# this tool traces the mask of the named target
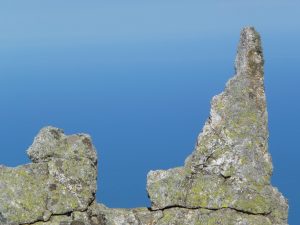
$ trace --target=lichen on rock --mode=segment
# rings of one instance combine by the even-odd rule
[[[122,209],[111,209],[101,204],[97,204],[95,199],[97,175],[97,153],[88,134],[67,135],[60,129],[52,127],[45,127],[38,134],[27,152],[32,163],[14,168],[0,166],[0,225],[149,225],[197,225],[220,224],[228,225],[237,224],[250,225],[287,224],[288,206],[287,201],[279,191],[271,185],[270,180],[273,168],[271,159],[268,149],[268,118],[264,86],[263,55],[260,37],[253,27],[247,27],[242,30],[235,65],[236,74],[227,82],[224,92],[214,97],[211,102],[210,116],[198,138],[193,152],[185,161],[184,166],[165,170],[149,171],[147,178],[147,191],[152,204],[150,208]]]
[[[97,172],[97,155],[89,136],[84,134],[66,136],[61,129],[50,127],[45,127],[39,133],[30,147],[27,152],[33,163],[15,168],[0,167],[0,210],[2,223],[7,222],[12,222],[20,224],[51,221],[57,215],[69,214],[78,211],[86,211],[89,205],[95,200]]]
[[[162,209],[177,206],[188,208],[222,209],[228,208],[254,215],[267,215],[274,224],[286,221],[287,209],[286,201],[277,190],[270,186],[270,177],[272,173],[272,165],[271,158],[268,152],[268,125],[264,83],[263,58],[260,37],[254,28],[248,27],[242,30],[236,61],[236,75],[226,83],[226,90],[212,99],[210,116],[198,138],[194,152],[187,158],[183,167],[164,171],[151,171],[148,175],[147,188],[152,204],[152,209]],[[280,210],[285,216],[278,218],[273,212]]]

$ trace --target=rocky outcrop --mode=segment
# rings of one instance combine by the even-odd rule
[[[53,216],[86,211],[95,198],[96,189],[97,167],[97,159],[96,152],[88,135],[83,134],[67,136],[59,129],[51,127],[46,127],[39,132],[32,145],[27,152],[33,163],[15,168],[0,167],[0,222],[4,223],[9,222],[13,222],[17,224],[31,224],[38,221],[49,221]]]
[[[199,136],[194,152],[186,159],[184,167],[177,168],[166,171],[152,171],[148,174],[147,187],[153,209],[159,209],[169,207],[173,205],[190,208],[200,207],[210,209],[229,208],[253,214],[265,215],[274,213],[278,206],[278,191],[270,186],[270,177],[272,173],[272,165],[270,156],[268,152],[268,136],[266,102],[263,79],[263,58],[259,35],[252,29],[243,29],[236,62],[236,74],[227,84],[224,92],[216,96],[212,100],[210,116],[205,125],[202,132]],[[285,206],[284,199],[280,205]],[[283,208],[278,210],[283,213]]]
[[[235,64],[236,72],[235,76],[229,80],[224,91],[212,99],[210,116],[198,138],[194,151],[186,160],[184,166],[167,170],[150,171],[147,177],[147,190],[152,204],[150,208],[122,209],[111,209],[101,204],[97,204],[95,200],[97,172],[97,157],[95,149],[89,136],[84,134],[66,136],[62,130],[52,127],[47,127],[42,129],[27,152],[33,163],[13,168],[0,166],[0,224],[73,225],[140,225],[229,224],[257,225],[278,224],[287,224],[288,205],[286,200],[279,191],[270,184],[270,179],[272,172],[272,165],[271,158],[268,152],[268,119],[264,87],[263,56],[259,34],[252,27],[247,27],[242,30]]]

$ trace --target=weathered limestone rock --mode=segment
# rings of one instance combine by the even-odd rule
[[[272,165],[271,158],[268,152],[268,136],[266,100],[264,88],[263,57],[259,34],[252,27],[247,27],[242,30],[235,66],[237,74],[229,80],[224,91],[212,99],[210,116],[198,138],[194,151],[186,160],[184,166],[166,170],[150,171],[147,178],[147,190],[152,204],[151,208],[121,209],[111,209],[101,204],[97,204],[95,200],[97,173],[97,157],[95,149],[89,136],[84,134],[66,136],[59,128],[47,127],[42,129],[27,152],[33,163],[13,168],[0,166],[0,225],[27,225],[31,224],[40,225],[196,225],[219,224],[230,225],[234,224],[249,225],[287,224],[287,214],[288,208],[287,201],[277,189],[271,186],[270,179],[272,172]]]

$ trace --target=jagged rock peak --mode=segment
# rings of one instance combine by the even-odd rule
[[[270,156],[268,152],[268,116],[266,106],[266,98],[264,88],[264,79],[262,48],[259,34],[251,27],[247,27],[242,30],[236,61],[236,73],[234,77],[227,82],[225,90],[221,94],[214,96],[211,102],[211,110],[210,115],[202,131],[199,136],[194,153],[186,161],[186,166],[195,171],[203,169],[219,175],[237,177],[243,181],[254,181],[258,183],[269,183],[272,172],[272,164]]]
[[[270,184],[270,177],[272,173],[272,165],[271,158],[268,152],[268,118],[264,85],[263,57],[260,37],[253,27],[247,27],[242,30],[236,60],[236,74],[227,83],[224,92],[212,98],[210,116],[207,120],[202,131],[199,136],[193,153],[186,160],[184,166],[168,170],[150,171],[147,178],[147,189],[154,210],[164,209],[176,206],[184,208],[221,209],[232,209],[254,215],[268,215],[271,224],[285,224],[287,220],[287,203],[283,196],[274,188]]]
[[[0,166],[0,225],[140,225],[205,225],[209,224],[240,225],[287,225],[288,208],[287,201],[279,191],[270,185],[270,179],[272,172],[272,162],[268,150],[268,118],[264,85],[263,56],[260,37],[253,27],[247,27],[242,30],[235,63],[236,73],[227,83],[224,91],[212,98],[210,115],[205,124],[197,140],[194,151],[185,161],[184,166],[166,170],[149,171],[147,178],[147,191],[152,204],[150,208],[120,209],[111,209],[101,204],[97,204],[95,198],[97,174],[97,155],[90,136],[85,134],[67,135],[60,129],[53,127],[45,127],[40,131],[27,151],[32,163],[14,168]]]

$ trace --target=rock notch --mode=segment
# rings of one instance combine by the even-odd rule
[[[97,173],[97,155],[89,135],[81,134],[67,136],[59,128],[47,127],[42,129],[27,152],[33,163],[13,168],[0,166],[0,224],[5,225],[113,225],[181,225],[233,224],[250,225],[287,224],[288,207],[287,201],[277,189],[271,186],[272,165],[271,158],[268,152],[268,119],[264,87],[263,54],[259,34],[251,27],[247,27],[242,30],[235,65],[236,74],[227,82],[224,92],[212,98],[210,116],[198,138],[194,151],[185,161],[184,166],[167,170],[149,171],[147,178],[147,191],[152,204],[150,208],[122,209],[110,209],[101,204],[97,204],[95,200]]]

